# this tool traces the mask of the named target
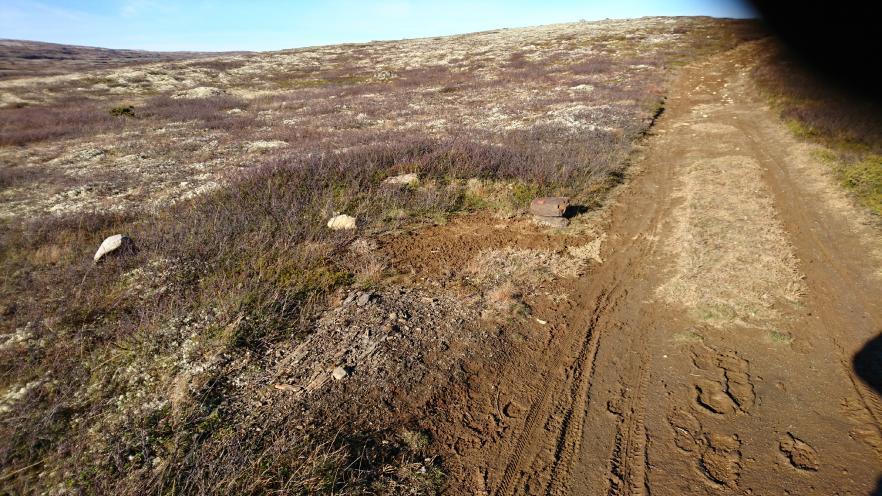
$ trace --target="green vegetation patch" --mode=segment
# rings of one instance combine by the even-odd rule
[[[843,185],[857,195],[865,205],[877,214],[882,216],[882,155],[868,154],[858,160],[841,164],[837,169],[838,175]]]
[[[877,105],[872,102],[864,102],[859,98],[829,86],[805,69],[797,64],[780,47],[773,47],[753,70],[753,76],[774,107],[781,115],[790,131],[798,138],[824,145],[830,150],[818,155],[833,168],[841,184],[872,212],[882,216],[882,119]]]
[[[768,340],[773,343],[780,344],[785,344],[789,345],[793,342],[794,338],[788,333],[775,330],[771,330],[768,335]]]
[[[134,107],[130,105],[125,106],[119,106],[111,108],[109,112],[112,116],[123,117],[135,117],[135,111]]]

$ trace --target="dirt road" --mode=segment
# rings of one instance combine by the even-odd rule
[[[882,472],[882,412],[878,392],[864,382],[877,360],[871,347],[855,367],[854,356],[882,330],[879,238],[812,156],[810,148],[797,142],[753,90],[748,72],[756,47],[748,45],[682,70],[672,88],[666,110],[647,140],[637,173],[619,195],[609,217],[601,264],[567,288],[575,296],[564,302],[531,302],[538,319],[549,322],[548,331],[524,332],[524,347],[511,351],[500,371],[474,370],[472,403],[460,420],[474,432],[451,442],[462,461],[460,490],[498,494],[801,494],[871,494]],[[496,396],[485,404],[477,399]]]

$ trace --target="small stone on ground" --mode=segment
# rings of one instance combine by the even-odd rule
[[[100,245],[93,258],[94,262],[98,262],[107,255],[118,250],[123,247],[128,245],[132,242],[130,238],[122,234],[118,234],[106,238]]]
[[[391,185],[412,186],[416,185],[419,181],[418,175],[414,173],[410,173],[406,174],[403,174],[385,179],[382,184]]]
[[[327,227],[333,230],[350,230],[356,228],[356,218],[345,214],[333,216],[327,223]]]
[[[565,197],[541,197],[533,200],[530,205],[530,212],[536,216],[549,217],[562,217],[569,205],[569,198]]]
[[[345,378],[350,374],[346,367],[341,366],[337,366],[332,372],[332,376],[334,379],[339,381]]]

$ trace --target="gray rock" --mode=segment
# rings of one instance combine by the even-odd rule
[[[369,303],[372,296],[373,295],[369,292],[364,292],[366,293],[362,293],[357,299],[356,302],[357,306],[362,307],[363,307]]]
[[[116,234],[105,239],[100,245],[93,258],[94,262],[97,263],[103,258],[108,255],[124,248],[128,248],[132,246],[132,242],[129,237],[121,234]]]
[[[569,198],[565,197],[542,197],[532,200],[530,207],[530,212],[536,216],[549,217],[561,217],[564,213],[569,205]]]
[[[554,217],[538,216],[534,216],[534,221],[539,225],[548,227],[559,228],[566,228],[569,224],[569,220],[563,217]]]

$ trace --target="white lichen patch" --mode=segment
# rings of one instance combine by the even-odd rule
[[[25,398],[31,391],[40,385],[42,381],[38,379],[27,383],[23,385],[13,385],[6,390],[0,397],[0,414],[5,414],[10,412],[18,402]]]
[[[258,141],[251,142],[246,145],[246,150],[249,152],[259,152],[283,147],[287,145],[287,143],[283,141],[279,140],[274,140],[268,141],[260,140]]]
[[[18,328],[13,332],[8,334],[0,334],[0,351],[18,348],[22,347],[26,347],[32,344],[41,344],[41,341],[37,341],[33,333],[33,325],[29,322],[28,324],[22,327]]]

